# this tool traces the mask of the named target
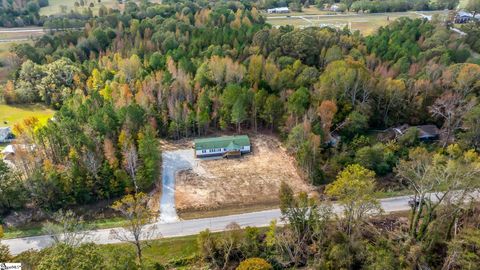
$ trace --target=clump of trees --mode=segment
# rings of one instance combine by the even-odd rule
[[[418,204],[413,204],[408,223],[395,218],[374,218],[370,215],[382,212],[374,190],[375,181],[373,172],[357,164],[349,166],[339,174],[334,182],[327,186],[326,194],[337,199],[341,208],[336,213],[325,202],[319,204],[305,194],[294,195],[288,185],[283,184],[279,194],[284,225],[278,227],[274,221],[268,229],[259,231],[251,228],[240,230],[237,226],[229,225],[229,230],[215,235],[207,231],[201,233],[198,238],[200,249],[200,256],[212,269],[224,269],[239,264],[237,269],[241,269],[257,257],[263,258],[275,269],[288,269],[302,267],[309,267],[331,269],[370,269],[374,268],[385,269],[422,268],[441,269],[446,267],[450,269],[460,269],[474,265],[480,259],[480,254],[476,248],[480,244],[478,240],[478,207],[471,203],[472,190],[478,187],[478,180],[473,184],[472,179],[478,179],[478,155],[471,151],[461,152],[458,147],[452,146],[444,153],[431,154],[425,153],[423,161],[414,161],[413,154],[407,159],[402,161],[397,175],[404,180],[411,175],[409,187],[421,191],[416,196]],[[445,186],[445,192],[434,193],[425,186]],[[459,188],[464,184],[470,187],[469,192]],[[465,179],[452,176],[457,173],[461,173]],[[432,183],[441,175],[441,182]]]
[[[39,25],[43,22],[39,15],[39,11],[41,7],[49,6],[47,5],[49,4],[48,0],[23,0],[19,1],[3,1],[0,10],[0,26],[5,27],[19,27],[31,25]]]

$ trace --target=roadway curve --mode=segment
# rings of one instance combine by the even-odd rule
[[[179,221],[168,223],[159,222],[147,226],[153,227],[153,238],[163,238],[191,235],[197,234],[202,231],[208,229],[212,231],[222,231],[230,223],[235,222],[242,227],[250,226],[261,227],[266,226],[273,220],[280,221],[281,214],[279,209],[270,210],[218,217]],[[14,256],[30,249],[40,250],[51,245],[53,242],[51,235],[44,235],[40,236],[2,240],[2,243],[7,245]],[[410,209],[408,202],[411,196],[402,196],[379,200],[385,213],[405,211]],[[121,242],[111,236],[111,229],[96,230],[88,231],[86,236],[82,242],[93,242],[97,244],[108,244],[117,243]],[[333,206],[334,212],[339,213],[342,208],[335,204]],[[122,228],[115,228],[115,230],[122,230]]]

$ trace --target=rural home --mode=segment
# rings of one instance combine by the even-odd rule
[[[195,139],[194,141],[195,157],[201,157],[220,156],[228,154],[233,154],[238,153],[239,155],[251,152],[251,146],[249,137],[245,135],[238,136],[227,136],[208,138]]]
[[[271,14],[274,13],[289,13],[289,8],[287,7],[277,7],[279,8],[275,8],[267,9],[267,13]]]
[[[406,131],[410,128],[417,128],[418,130],[418,139],[421,141],[430,141],[439,139],[440,132],[436,125],[423,125],[415,126],[411,127],[407,125],[403,125],[398,127],[393,128],[394,134],[395,132],[395,137],[400,137],[404,135]]]
[[[11,142],[14,138],[14,136],[12,132],[11,131],[10,127],[0,127],[0,143],[6,143]]]
[[[474,16],[471,13],[463,11],[459,11],[456,15],[454,20],[456,24],[457,23],[460,24],[466,23],[472,20],[480,20],[480,14],[478,14]]]

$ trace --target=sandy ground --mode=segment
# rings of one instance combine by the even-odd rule
[[[277,139],[271,136],[263,135],[250,136],[253,152],[238,159],[219,159],[197,160],[196,165],[191,169],[178,172],[176,176],[175,195],[176,208],[179,213],[192,211],[207,210],[236,207],[242,207],[250,205],[274,205],[278,200],[278,193],[281,182],[285,181],[297,192],[310,192],[314,190],[298,176],[293,158],[287,155]]]

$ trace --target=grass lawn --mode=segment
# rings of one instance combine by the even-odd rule
[[[184,267],[192,264],[198,252],[197,237],[197,235],[189,236],[181,237],[160,239],[151,241],[151,245],[147,247],[143,250],[143,258],[146,263],[154,265],[156,263],[164,265],[168,265],[177,269],[177,267]],[[100,248],[105,257],[113,257],[120,252],[125,253],[135,253],[134,245],[123,243],[121,244],[117,244],[101,245]]]
[[[0,127],[8,126],[12,126],[16,123],[22,122],[25,118],[34,116],[39,119],[40,123],[45,123],[48,119],[52,117],[55,111],[43,105],[38,104],[26,105],[12,105],[0,104]]]

